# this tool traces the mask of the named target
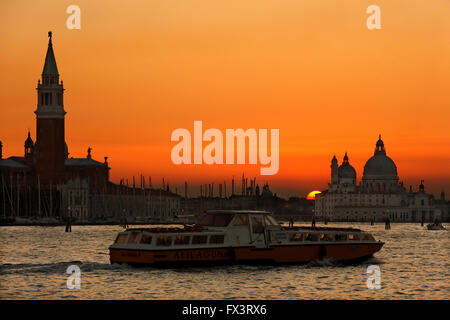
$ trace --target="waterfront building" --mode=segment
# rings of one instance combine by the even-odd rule
[[[426,193],[424,185],[422,181],[417,191],[413,191],[411,186],[408,192],[399,180],[396,163],[387,155],[383,141],[380,135],[375,147],[374,155],[365,163],[362,179],[358,185],[356,171],[350,162],[346,152],[342,163],[339,167],[337,158],[333,156],[331,163],[331,181],[328,185],[328,189],[316,195],[315,204],[315,216],[330,221],[384,221],[388,219],[392,221],[403,221],[414,222],[439,220],[448,218],[441,215],[443,205],[439,205],[435,200],[433,195]]]
[[[13,156],[3,159],[5,145],[0,143],[0,172],[7,183],[29,185],[52,186],[63,184],[78,177],[89,181],[91,188],[103,188],[109,180],[109,169],[106,156],[104,162],[95,161],[91,155],[91,150],[89,146],[86,158],[79,158],[69,157],[68,147],[65,138],[65,124],[64,93],[65,89],[57,67],[52,40],[52,33],[49,31],[49,40],[41,78],[37,85],[37,107],[34,112],[36,116],[36,142],[33,141],[29,132],[24,144],[24,156]]]
[[[110,168],[106,156],[103,161],[96,161],[92,155],[92,148],[88,147],[86,157],[69,157],[69,149],[66,142],[65,131],[64,85],[58,70],[52,40],[52,33],[48,32],[49,39],[42,73],[37,85],[37,107],[34,112],[36,116],[36,141],[34,142],[29,131],[25,140],[23,156],[14,156],[4,157],[7,146],[0,140],[0,218],[28,216],[47,217],[64,217],[71,216],[80,218],[130,216],[153,216],[163,220],[168,219],[178,211],[180,206],[180,197],[170,191],[147,188],[146,193],[135,188],[116,184],[109,180]]]

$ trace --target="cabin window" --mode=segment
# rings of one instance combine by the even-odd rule
[[[356,234],[349,234],[349,240],[360,240],[360,236]]]
[[[346,241],[347,239],[347,235],[345,234],[336,234],[335,236],[335,240],[338,241]]]
[[[373,236],[369,234],[367,234],[363,236],[363,240],[373,241],[375,240]]]
[[[145,244],[151,244],[152,240],[152,236],[147,235],[143,234],[141,238],[140,243]]]
[[[296,234],[291,234],[290,237],[290,241],[303,241],[303,234],[301,233],[294,233]]]
[[[323,241],[333,241],[333,235],[331,234],[320,234],[320,240]]]
[[[128,235],[126,234],[119,234],[116,239],[115,243],[125,243]]]
[[[172,242],[172,237],[170,236],[159,236],[157,240],[157,245],[160,246],[170,246]]]
[[[174,242],[175,245],[184,245],[189,244],[190,240],[190,236],[176,236]]]
[[[223,244],[224,242],[224,235],[211,235],[210,238],[209,243],[212,244]]]
[[[130,237],[128,241],[130,243],[136,243],[137,241],[137,239],[140,233],[138,232],[132,232]]]
[[[246,215],[238,215],[236,218],[235,222],[234,222],[233,226],[244,226],[248,225],[248,216]]]
[[[198,225],[203,226],[225,227],[229,224],[233,217],[233,214],[225,213],[209,213],[211,214],[207,214],[199,221]]]
[[[252,217],[251,219],[252,225],[252,229],[253,233],[263,233],[264,231],[263,222],[261,217]]]
[[[205,235],[196,235],[198,236],[193,236],[192,244],[206,244],[207,242],[207,236]]]
[[[306,233],[305,236],[305,241],[318,241],[319,239],[319,238],[318,234],[310,233]]]

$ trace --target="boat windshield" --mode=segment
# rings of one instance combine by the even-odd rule
[[[231,221],[234,215],[229,213],[209,213],[211,214],[206,214],[198,223],[198,225],[203,226],[224,227],[228,226],[228,225]]]
[[[266,225],[273,225],[278,226],[279,224],[272,216],[268,215],[265,216],[265,221]]]

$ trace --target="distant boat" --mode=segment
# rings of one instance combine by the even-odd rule
[[[131,228],[119,233],[114,243],[110,247],[110,263],[125,263],[133,265],[160,265],[173,266],[177,264],[193,264],[198,263],[202,265],[209,263],[225,264],[232,263],[303,263],[327,258],[337,261],[352,261],[368,258],[381,249],[383,242],[375,240],[372,235],[358,229],[348,228],[302,227],[282,227],[268,212],[256,211],[234,211],[218,210],[208,212],[196,225],[179,228]]]
[[[440,222],[436,222],[432,224],[428,224],[427,227],[428,230],[446,230],[446,229]]]

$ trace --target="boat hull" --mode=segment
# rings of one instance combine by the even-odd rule
[[[383,243],[379,242],[375,243],[337,244],[318,244],[281,246],[272,246],[268,248],[245,247],[221,248],[185,249],[157,250],[128,249],[110,248],[110,263],[126,263],[132,265],[173,266],[184,265],[235,264],[233,263],[252,264],[282,264],[305,263],[321,260],[325,258],[333,261],[350,262],[364,259],[370,257],[382,248]]]

